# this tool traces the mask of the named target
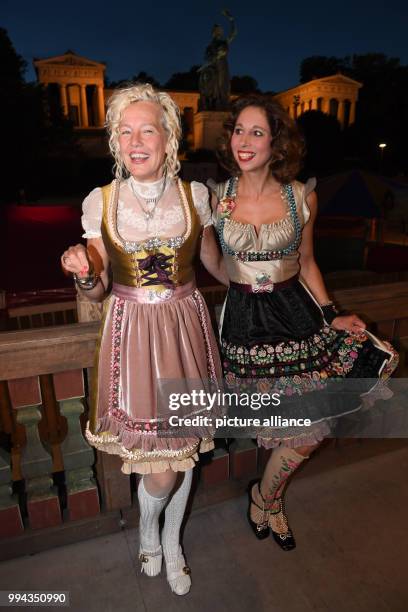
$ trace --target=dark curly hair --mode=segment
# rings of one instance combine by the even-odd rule
[[[266,115],[272,136],[271,146],[272,150],[272,156],[270,164],[271,173],[278,182],[285,184],[294,180],[300,171],[305,148],[304,143],[297,126],[278,102],[274,100],[272,95],[266,94],[250,94],[238,98],[232,103],[231,114],[224,126],[226,133],[220,144],[217,152],[220,163],[233,175],[240,175],[240,169],[233,156],[230,143],[232,134],[239,115],[245,108],[253,106],[262,109]]]

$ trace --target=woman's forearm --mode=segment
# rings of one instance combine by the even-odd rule
[[[319,304],[324,304],[330,301],[321,272],[314,259],[311,259],[306,262],[301,262],[301,266],[300,275]]]
[[[95,287],[91,289],[86,290],[81,288],[80,285],[76,284],[77,291],[82,297],[92,302],[101,302],[104,298],[106,294],[105,288],[104,288],[103,284],[100,279],[99,279]]]
[[[227,286],[229,285],[229,281],[223,257],[216,242],[213,228],[210,226],[204,229],[201,243],[200,254],[200,259],[207,271],[217,280],[221,283]]]
[[[224,285],[229,286],[229,279],[226,271],[224,259],[221,255],[218,260],[201,258],[202,263],[208,272],[217,280]]]
[[[87,289],[81,288],[80,281],[75,283],[77,290],[81,297],[86,299],[92,302],[101,302],[105,298],[106,294],[106,288],[108,285],[108,277],[106,273],[102,273],[97,279],[95,286],[91,289]]]

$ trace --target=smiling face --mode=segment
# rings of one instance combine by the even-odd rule
[[[235,159],[242,172],[260,170],[268,167],[272,155],[271,138],[271,132],[265,111],[261,108],[254,106],[248,106],[242,110],[237,119],[231,139],[231,149]]]
[[[162,177],[168,137],[162,123],[162,109],[157,103],[148,101],[139,101],[131,104],[123,111],[119,127],[119,146],[121,156],[127,169],[136,180],[143,182],[153,182],[158,180]]]

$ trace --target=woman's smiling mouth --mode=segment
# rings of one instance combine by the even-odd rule
[[[251,160],[255,157],[256,153],[254,152],[249,151],[245,151],[239,150],[238,153],[238,157],[239,161],[244,162],[250,161]]]

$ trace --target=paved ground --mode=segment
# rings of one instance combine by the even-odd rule
[[[408,500],[408,446],[346,465],[333,462],[331,469],[316,470],[331,456],[323,451],[307,464],[301,476],[291,483],[287,501],[292,526],[298,540],[298,549],[289,553],[282,552],[271,538],[260,543],[256,540],[246,524],[246,499],[239,498],[192,513],[185,530],[184,545],[192,571],[193,585],[190,595],[179,597],[170,593],[164,574],[156,578],[148,578],[140,574],[137,552],[137,530],[129,530],[0,564],[0,589],[64,590],[70,592],[71,610],[81,612],[163,611],[204,612],[216,611],[255,612],[405,612],[408,608],[408,531],[406,527]]]

